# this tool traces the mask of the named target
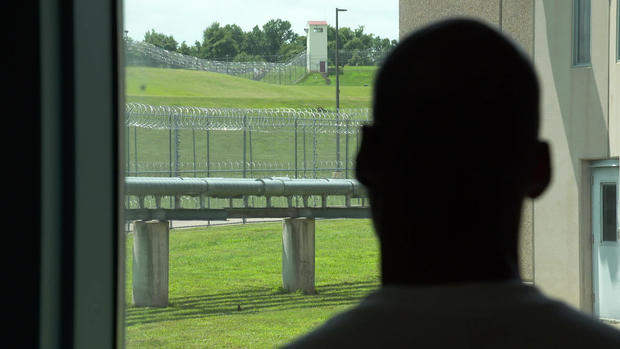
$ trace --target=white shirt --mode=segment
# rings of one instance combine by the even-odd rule
[[[620,331],[575,310],[560,302],[547,298],[537,288],[518,282],[496,282],[430,286],[384,286],[364,299],[358,306],[334,317],[312,332],[300,338],[284,348],[530,348],[593,348],[620,349]]]

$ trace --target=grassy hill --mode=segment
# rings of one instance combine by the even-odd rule
[[[343,88],[350,87],[364,87],[371,90],[373,84],[375,75],[378,67],[374,66],[344,66],[339,76],[339,81],[341,88],[341,94]],[[310,73],[297,85],[308,86],[326,86],[325,80],[319,73]],[[336,84],[336,75],[334,70],[328,74],[332,86]]]
[[[278,107],[299,108],[335,108],[335,82],[328,86],[313,84],[307,80],[304,84],[294,85],[277,85],[221,74],[209,72],[174,69],[143,67],[126,67],[126,102],[136,102],[159,105],[185,105],[211,107],[268,108]],[[340,107],[345,108],[366,108],[370,107],[371,87],[362,85],[348,86],[343,83],[340,89]]]

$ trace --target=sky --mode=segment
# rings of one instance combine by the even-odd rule
[[[173,36],[178,43],[185,41],[190,47],[196,41],[202,41],[202,33],[210,24],[217,21],[222,25],[236,24],[246,31],[250,31],[256,24],[260,27],[271,19],[287,20],[291,23],[293,31],[300,35],[305,35],[304,29],[308,20],[326,20],[330,26],[335,26],[335,7],[347,9],[347,12],[339,12],[338,18],[339,26],[353,29],[364,25],[364,32],[374,34],[383,38],[398,39],[398,0],[386,0],[382,1],[372,0],[313,0],[309,1],[289,0],[124,0],[124,14],[125,29],[130,37],[136,40],[143,40],[146,32],[151,30]]]

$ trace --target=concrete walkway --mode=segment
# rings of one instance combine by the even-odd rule
[[[171,221],[171,229],[183,229],[200,227],[217,226],[228,225],[243,224],[243,219],[230,219],[226,221]],[[253,223],[276,222],[282,222],[283,218],[247,218],[246,223]],[[133,222],[131,222],[127,224],[126,223],[125,228],[126,232],[133,232]]]
[[[171,229],[191,228],[196,227],[202,227],[211,226],[224,225],[243,224],[243,219],[230,219],[226,221],[171,221]],[[253,223],[276,222],[280,222],[283,220],[280,218],[247,218],[245,223]]]

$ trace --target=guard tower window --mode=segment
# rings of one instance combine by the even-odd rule
[[[578,66],[590,65],[591,61],[590,51],[591,45],[591,0],[573,0],[573,65]]]
[[[613,242],[617,241],[617,207],[616,184],[602,184],[602,242]]]

